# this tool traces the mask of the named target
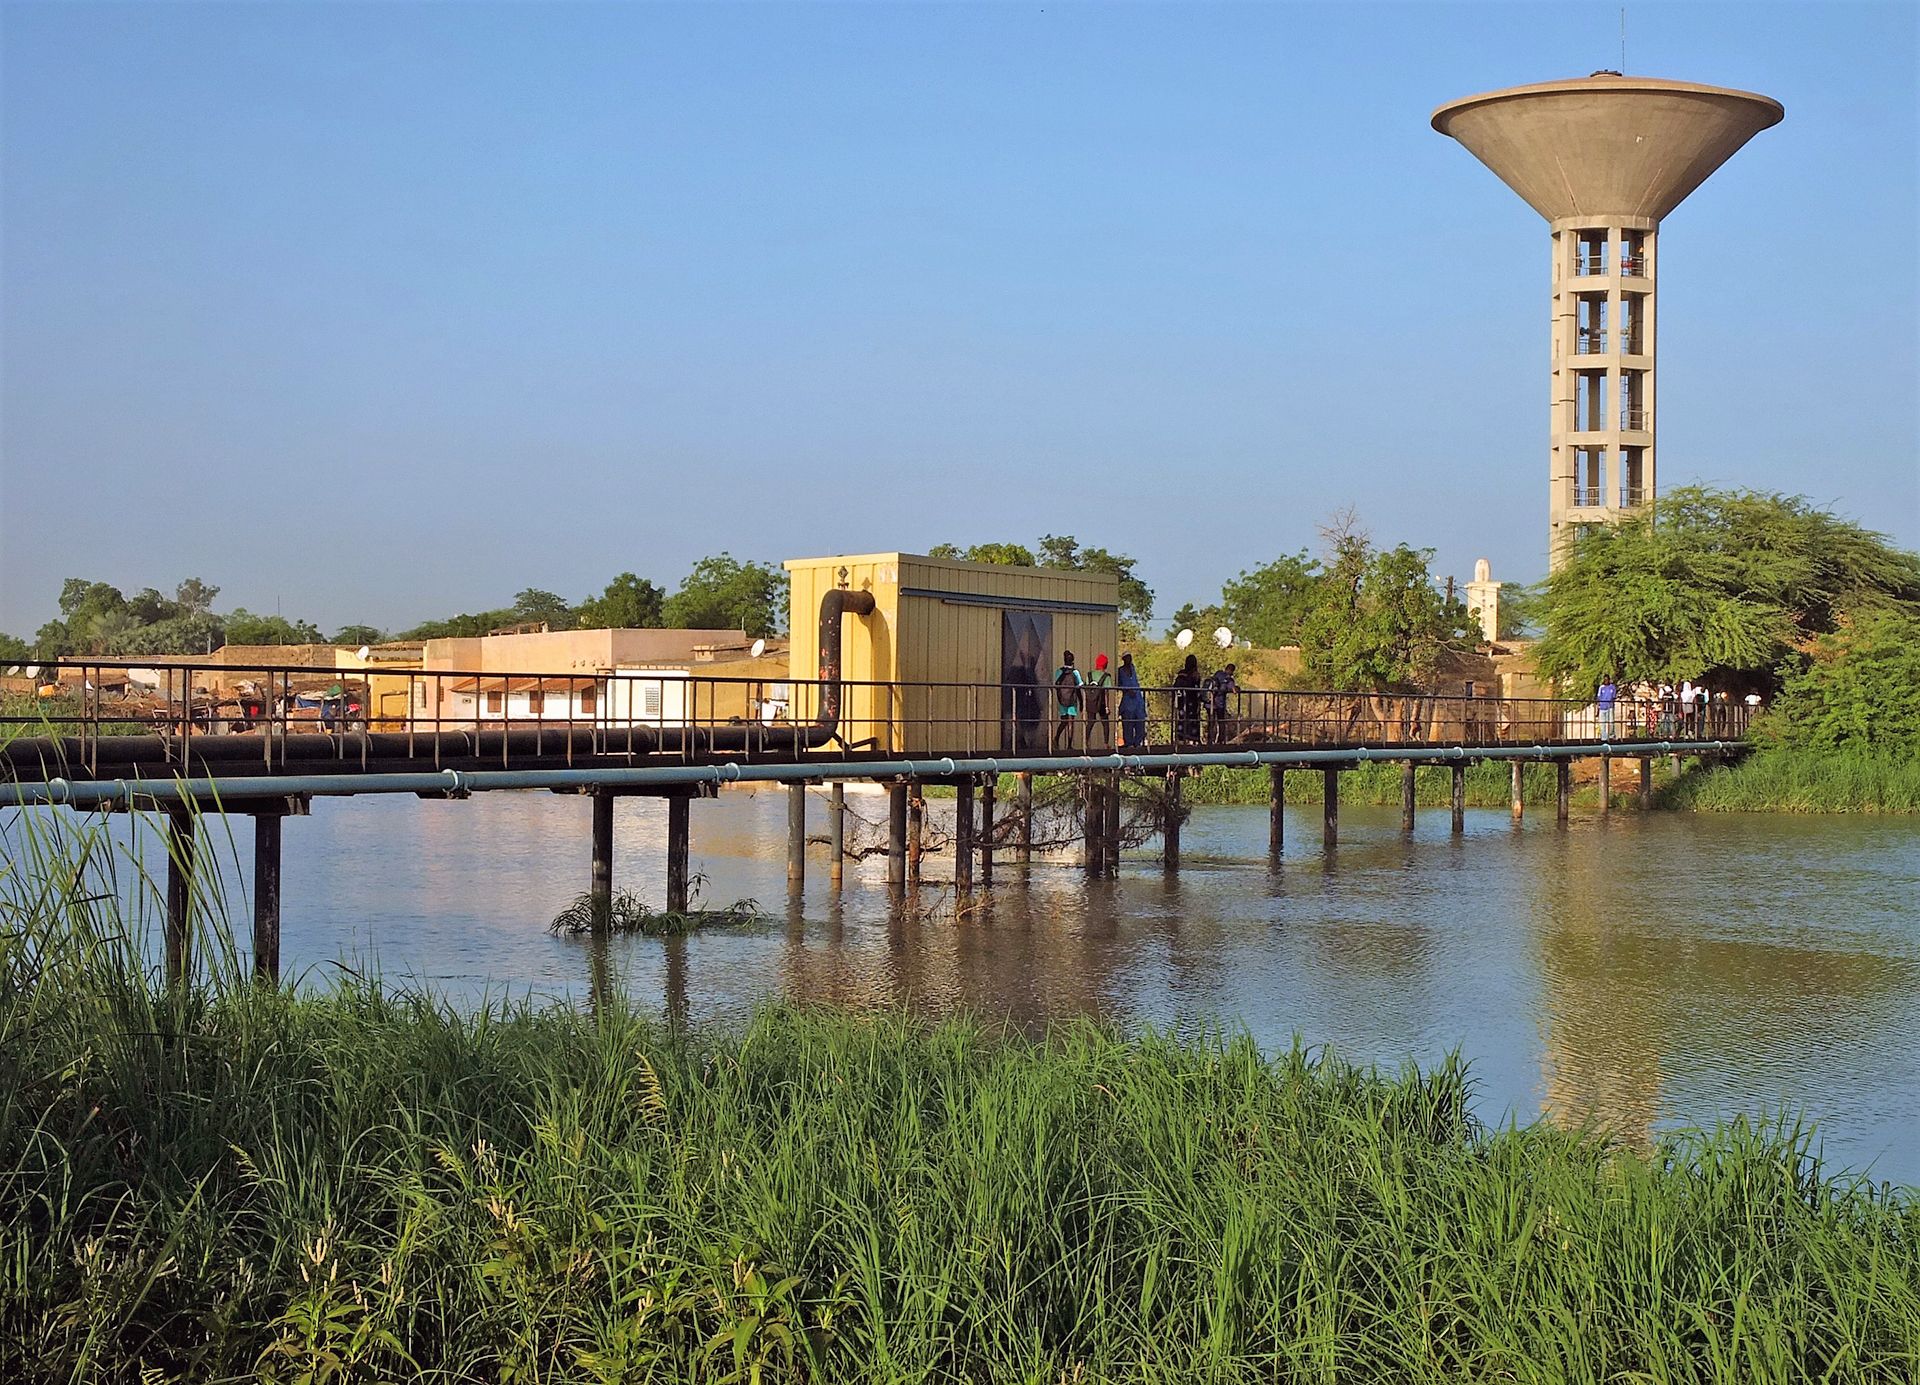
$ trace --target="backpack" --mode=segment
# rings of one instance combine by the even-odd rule
[[[1105,670],[1098,670],[1092,675],[1089,685],[1091,690],[1088,694],[1088,706],[1090,714],[1095,717],[1103,717],[1107,716],[1108,693],[1113,684],[1111,674]]]
[[[1079,701],[1079,691],[1083,681],[1077,669],[1062,665],[1056,672],[1054,683],[1061,716],[1077,716]]]

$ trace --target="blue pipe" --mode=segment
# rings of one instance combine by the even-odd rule
[[[1609,754],[1632,756],[1730,753],[1748,748],[1745,742],[1713,740],[1470,747],[1444,746],[1310,750],[1194,751],[1144,755],[976,757],[856,762],[829,760],[788,764],[679,765],[629,768],[458,771],[382,774],[323,774],[84,781],[0,784],[0,806],[66,805],[81,809],[152,802],[191,802],[213,806],[251,799],[370,794],[458,795],[493,790],[628,788],[676,785],[909,778],[939,779],[961,774],[1150,770],[1205,767],[1306,767],[1314,765],[1433,760],[1570,759]]]

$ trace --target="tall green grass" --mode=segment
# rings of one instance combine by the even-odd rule
[[[774,1008],[736,1029],[676,1032],[632,1009],[493,1004],[467,1009],[347,976],[296,992],[251,986],[207,931],[190,984],[161,985],[140,940],[153,906],[144,891],[98,889],[100,836],[79,830],[24,844],[15,816],[0,877],[0,1381],[583,1381],[1082,1382],[1105,1381],[1902,1381],[1920,1373],[1920,1212],[1911,1193],[1825,1175],[1803,1129],[1742,1123],[1636,1152],[1543,1125],[1488,1131],[1468,1115],[1469,1077],[1458,1063],[1381,1075],[1304,1048],[1269,1056],[1240,1034],[1130,1036],[1080,1022],[1031,1041],[983,1024]]]
[[[1767,749],[1734,765],[1692,769],[1658,790],[1657,803],[1664,807],[1723,812],[1758,811],[1817,813],[1920,813],[1920,754],[1875,754],[1862,752]]]

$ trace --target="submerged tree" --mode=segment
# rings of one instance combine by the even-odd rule
[[[1803,498],[1755,492],[1686,488],[1664,496],[1656,510],[1583,533],[1541,590],[1536,616],[1545,633],[1534,649],[1537,667],[1577,694],[1589,694],[1608,674],[1629,680],[1699,679],[1771,691],[1799,667],[1818,636],[1834,633],[1846,616],[1890,609],[1920,615],[1920,558],[1891,546],[1885,537],[1814,507]]]

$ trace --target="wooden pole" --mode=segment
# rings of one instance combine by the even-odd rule
[[[958,891],[969,892],[973,886],[974,823],[974,783],[971,776],[963,776],[956,782],[955,833],[955,886]]]
[[[690,905],[689,881],[690,798],[677,795],[667,799],[668,825],[666,871],[666,910],[672,913],[686,913]]]
[[[1571,765],[1568,759],[1563,758],[1556,761],[1556,822],[1563,825],[1569,821],[1571,793]]]
[[[1416,799],[1416,766],[1412,761],[1403,762],[1401,773],[1401,827],[1404,832],[1412,832],[1415,827]]]
[[[906,782],[896,782],[888,785],[888,839],[887,878],[889,885],[903,887],[907,877],[907,838],[909,787]]]
[[[275,809],[254,814],[253,970],[256,980],[271,985],[277,984],[280,971],[281,939],[281,874],[283,814]]]
[[[1524,809],[1523,787],[1524,783],[1524,764],[1516,759],[1510,765],[1510,809],[1513,822],[1523,821]]]
[[[1168,870],[1177,870],[1179,866],[1182,800],[1182,776],[1178,770],[1169,771],[1167,778],[1167,816],[1163,833],[1163,865]]]
[[[190,959],[191,935],[192,880],[197,851],[197,821],[192,805],[181,803],[167,808],[167,876],[164,963],[165,979],[172,986],[185,980]]]
[[[1285,770],[1278,765],[1270,767],[1269,820],[1269,858],[1277,858],[1283,854],[1284,842]]]
[[[838,886],[843,880],[844,863],[845,785],[835,780],[830,789],[829,827],[830,881]]]
[[[1323,769],[1323,847],[1330,851],[1337,845],[1339,806],[1339,769],[1330,766]]]
[[[994,857],[993,837],[997,788],[997,775],[987,775],[982,779],[980,793],[980,829],[978,843],[980,862],[980,880],[983,885],[991,885],[993,877]]]
[[[793,783],[788,788],[788,843],[787,876],[790,885],[803,885],[805,876],[806,790],[805,784]]]
[[[1016,780],[1016,804],[1020,819],[1018,859],[1023,866],[1030,865],[1032,857],[1033,828],[1032,823],[1033,797],[1033,776],[1031,772],[1020,772]]]
[[[1460,836],[1464,831],[1465,789],[1466,785],[1466,767],[1464,763],[1457,762],[1451,766],[1451,833]]]
[[[591,867],[590,890],[591,926],[595,931],[607,928],[610,919],[614,838],[613,814],[614,796],[609,792],[600,790],[591,793]]]

